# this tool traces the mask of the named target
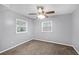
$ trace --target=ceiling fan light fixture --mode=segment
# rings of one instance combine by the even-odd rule
[[[45,17],[45,15],[38,15],[37,17],[40,19],[44,19]]]
[[[43,8],[44,7],[41,6],[37,7],[38,11],[38,13],[37,15],[38,19],[44,19],[45,18],[45,14],[43,10]]]
[[[56,12],[54,11],[46,11],[48,12],[45,11],[43,6],[37,6],[37,13],[31,13],[28,15],[36,15],[38,19],[43,19],[48,17],[48,14],[52,14]]]
[[[42,13],[43,10],[40,8],[38,10],[39,13]]]

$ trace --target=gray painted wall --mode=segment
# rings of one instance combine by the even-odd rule
[[[33,38],[40,39],[53,42],[60,43],[64,44],[71,45],[73,44],[75,48],[79,51],[79,45],[78,40],[79,42],[78,38],[79,38],[78,34],[79,36],[79,30],[78,32],[79,28],[79,25],[78,27],[79,23],[79,19],[78,21],[79,17],[79,9],[74,12],[73,15],[71,14],[62,15],[54,16],[53,17],[41,20],[33,20],[29,19],[26,17],[22,15],[16,13],[8,9],[1,5],[0,6],[0,51],[2,51],[9,48],[14,46],[25,41],[27,41]],[[16,23],[15,25],[16,21],[16,18],[23,19],[29,22],[29,28],[27,33],[17,34],[16,33]],[[40,22],[41,23],[42,21],[46,21],[48,20],[52,20],[53,24],[53,32],[49,33],[45,33],[41,32]],[[72,20],[73,17],[73,22]]]
[[[27,18],[26,17],[16,13],[8,9],[1,5],[0,6],[0,51],[7,49],[16,45],[25,41],[27,41],[31,39],[32,39],[33,33],[33,20],[31,20]],[[16,18],[23,19],[27,21],[28,21],[29,26],[28,24],[29,29],[28,27],[28,32],[26,33],[16,34]]]
[[[73,41],[72,42],[74,47],[77,51],[79,54],[79,6],[78,9],[74,12],[72,16],[73,16],[73,32],[72,37]]]
[[[40,20],[35,20],[34,22],[36,26],[35,27],[35,37],[34,38],[38,39],[42,39],[42,40],[54,42],[59,43],[70,45],[73,45],[71,44],[72,38],[72,18],[71,14],[66,14],[68,15],[62,15],[54,16],[51,18],[44,19]],[[44,33],[46,32],[41,32],[41,26],[40,25],[42,21],[47,21],[48,20],[52,20],[53,24],[53,28],[52,26],[53,30],[53,32],[49,33],[51,32]]]

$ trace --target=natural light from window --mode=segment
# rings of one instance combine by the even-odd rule
[[[16,33],[24,33],[28,32],[28,22],[22,19],[16,19]]]
[[[41,22],[42,33],[43,32],[52,32],[52,21],[45,21]]]

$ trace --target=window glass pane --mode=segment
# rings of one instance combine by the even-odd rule
[[[21,32],[26,31],[26,27],[17,27],[17,32]]]
[[[43,27],[43,31],[51,31],[51,27]]]
[[[47,27],[51,26],[51,22],[44,22],[43,25],[43,27]]]
[[[26,22],[21,21],[17,20],[17,25],[22,26],[26,26]]]

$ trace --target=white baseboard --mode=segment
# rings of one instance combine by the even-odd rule
[[[74,48],[79,55],[79,51],[72,45],[61,43],[51,41],[42,39],[30,39],[30,40],[22,42],[14,46],[9,48],[2,51],[0,51],[0,53],[2,53],[9,50],[14,48],[20,45],[32,40],[38,40],[47,42],[59,44],[63,45],[70,46]]]
[[[18,44],[14,46],[9,48],[2,51],[0,51],[0,53],[2,53],[9,50],[14,48],[20,45],[32,40],[32,39],[25,41]]]
[[[77,48],[72,45],[67,44],[63,43],[55,42],[47,40],[42,39],[44,40],[40,39],[35,39],[33,40],[38,40],[47,42],[59,44],[68,46],[73,47],[78,54],[79,54],[79,51],[76,49]]]
[[[69,46],[73,47],[71,46],[74,46],[69,44],[63,43],[55,42],[50,40],[42,39],[35,39],[33,40],[38,40],[47,42],[59,44]]]
[[[73,47],[78,54],[79,56],[79,51],[77,50],[75,46],[73,46]]]

